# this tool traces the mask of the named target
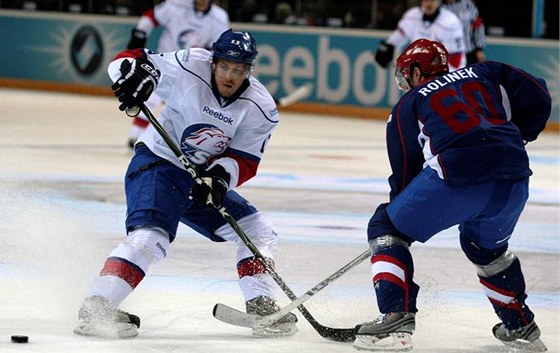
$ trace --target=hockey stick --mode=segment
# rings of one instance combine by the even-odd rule
[[[254,315],[243,312],[223,304],[216,304],[213,310],[213,316],[222,321],[233,325],[254,328],[263,328],[268,326],[284,316],[309,299],[327,286],[332,282],[354,267],[370,257],[371,253],[368,249],[328,277],[316,285],[301,296],[277,312],[273,314],[265,316]]]
[[[253,254],[256,258],[260,260],[267,271],[278,285],[288,297],[292,301],[297,299],[296,295],[287,285],[272,267],[272,266],[264,257],[229,213],[223,206],[217,209],[222,216]],[[169,147],[194,180],[199,184],[204,182],[200,177],[192,165],[185,156],[144,103],[141,103],[139,108],[145,115],[149,121]],[[330,340],[348,342],[353,341],[355,338],[352,328],[346,329],[332,328],[320,325],[303,305],[299,305],[298,309],[315,330],[323,337]],[[130,110],[134,110],[135,107]]]
[[[307,97],[311,92],[312,88],[312,84],[304,84],[295,90],[291,93],[285,96],[278,99],[274,98],[276,104],[281,107],[285,107],[294,104]]]

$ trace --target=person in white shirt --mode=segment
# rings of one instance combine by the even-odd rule
[[[224,9],[215,4],[210,0],[166,0],[145,12],[133,30],[126,49],[134,49],[146,47],[147,39],[155,28],[162,27],[162,31],[158,41],[157,52],[162,53],[191,48],[204,48],[209,49],[214,41],[225,31],[230,28],[230,22],[228,14]],[[133,119],[128,138],[128,145],[132,149],[138,137],[146,128],[149,123],[144,115],[140,114]],[[153,111],[158,110],[163,102],[159,95],[153,94],[146,103],[147,107]]]
[[[457,16],[450,11],[441,6],[441,0],[421,0],[421,4],[406,11],[398,23],[397,29],[393,31],[386,40],[381,42],[375,53],[375,59],[378,64],[386,69],[393,60],[395,47],[403,47],[408,44],[422,38],[443,43],[449,54],[449,70],[453,71],[466,66],[466,53],[462,23]]]
[[[217,209],[224,206],[263,256],[272,264],[277,241],[277,234],[270,222],[252,205],[233,189],[255,176],[266,146],[279,121],[278,111],[271,95],[259,81],[251,75],[258,54],[254,37],[250,33],[230,30],[224,32],[212,46],[212,50],[193,48],[159,54],[143,49],[123,51],[109,66],[108,71],[114,83],[112,88],[121,103],[119,109],[129,111],[141,105],[154,92],[166,102],[158,120],[187,159],[198,171],[204,182],[198,185],[152,125],[138,138],[125,178],[125,188],[127,201],[126,240],[112,251],[98,276],[94,280],[79,311],[79,322],[73,332],[78,335],[125,338],[137,337],[141,319],[118,308],[145,276],[150,266],[166,257],[181,222],[214,242],[231,241],[237,243],[237,271],[248,314],[268,315],[280,310],[274,298],[273,283],[263,264],[240,239]],[[296,316],[290,313],[268,327],[253,329],[253,334],[259,336],[285,336],[297,333]]]

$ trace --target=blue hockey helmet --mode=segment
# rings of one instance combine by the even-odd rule
[[[256,46],[256,42],[253,36],[248,32],[236,31],[229,29],[221,34],[217,41],[212,44],[212,59],[219,58],[235,62],[247,64],[254,66],[258,53]]]

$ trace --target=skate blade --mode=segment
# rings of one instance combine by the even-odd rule
[[[77,335],[92,337],[96,337],[110,339],[128,339],[136,337],[138,334],[137,328],[134,324],[126,323],[97,324],[89,323],[85,324],[80,324],[74,328],[73,333]]]
[[[400,332],[396,333],[392,333],[388,336],[380,339],[378,336],[357,335],[353,345],[356,350],[365,351],[371,351],[378,352],[376,351],[389,352],[404,352],[412,350],[413,347],[410,333]]]
[[[502,341],[504,344],[517,350],[529,352],[543,352],[547,351],[547,348],[544,344],[540,338],[537,339],[533,341],[519,340],[519,339],[514,341],[508,342],[504,342]]]

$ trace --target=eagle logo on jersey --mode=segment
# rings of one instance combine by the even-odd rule
[[[232,139],[232,138],[226,135],[223,130],[213,125],[207,124],[196,124],[188,127],[183,133],[181,141],[181,150],[186,157],[195,164],[200,165],[204,164],[211,157],[222,154],[229,145]]]

